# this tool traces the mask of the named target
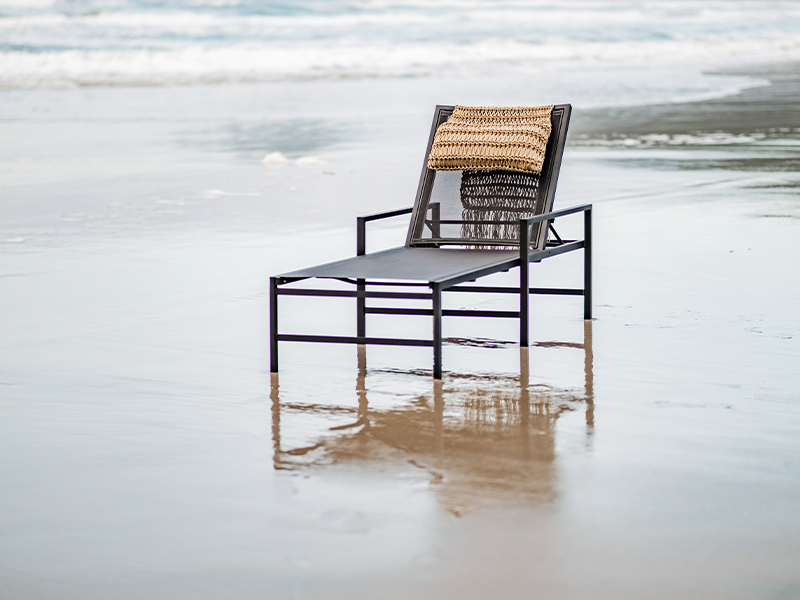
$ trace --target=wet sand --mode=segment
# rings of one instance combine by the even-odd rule
[[[5,187],[0,273],[2,324],[0,383],[0,596],[11,598],[375,598],[800,598],[800,522],[795,503],[800,494],[800,322],[795,261],[800,249],[796,134],[777,131],[796,115],[797,78],[720,101],[578,114],[559,183],[557,207],[592,201],[595,207],[595,321],[583,322],[579,299],[534,297],[530,350],[517,347],[515,324],[468,319],[445,322],[444,382],[433,383],[426,349],[283,344],[279,379],[268,374],[266,283],[269,275],[353,252],[353,217],[374,197],[380,209],[405,205],[414,192],[429,116],[411,113],[394,125],[374,124],[350,138],[347,118],[322,119],[314,127],[328,134],[327,145],[300,144],[291,157],[314,154],[325,164],[269,167],[219,157],[255,151],[242,129],[225,137],[184,126],[184,139],[229,146],[175,157],[176,151],[142,158],[138,171]],[[281,308],[285,331],[346,334],[355,327],[354,305],[291,297]],[[766,135],[750,143],[601,145],[598,141],[717,132]],[[530,268],[534,285],[572,285],[581,280],[581,256],[564,256]],[[428,320],[373,317],[368,326],[374,335],[428,335]],[[375,228],[369,250],[403,241],[403,222]],[[452,298],[453,307],[514,308],[509,298]],[[146,147],[178,135],[155,124]],[[513,282],[513,273],[492,277],[497,284]]]
[[[632,107],[589,110],[576,114],[572,126],[573,138],[601,136],[611,139],[618,137],[652,134],[688,134],[724,132],[736,135],[759,133],[780,139],[800,137],[800,65],[793,63],[781,64],[770,64],[757,68],[750,66],[739,69],[720,70],[716,74],[746,76],[760,78],[770,82],[767,86],[752,87],[732,96],[686,104],[659,104],[643,107]]]

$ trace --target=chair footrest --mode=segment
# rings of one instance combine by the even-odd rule
[[[414,299],[431,300],[433,297],[431,293],[399,292],[368,291],[346,290],[318,289],[296,288],[282,288],[278,287],[276,292],[278,295],[295,296],[338,297],[359,298],[383,298]]]
[[[519,318],[519,311],[476,310],[454,309],[442,309],[442,316],[484,317],[497,318]],[[370,314],[405,315],[433,316],[433,311],[429,309],[397,308],[379,307],[365,307],[365,313]]]
[[[487,293],[497,293],[520,294],[520,288],[516,287],[492,286],[472,286],[458,285],[452,287],[443,289],[442,292],[464,292]],[[529,294],[550,295],[584,295],[584,290],[579,288],[529,288]]]
[[[418,346],[433,347],[433,340],[406,339],[363,337],[338,336],[302,335],[294,334],[278,334],[276,337],[278,341],[314,342],[323,343],[353,343],[358,344],[381,345]]]

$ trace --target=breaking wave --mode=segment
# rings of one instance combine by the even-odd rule
[[[652,63],[700,63],[714,65],[748,62],[800,60],[800,5],[790,2],[737,1],[696,3],[661,0],[644,4],[630,0],[588,2],[568,0],[558,3],[475,0],[460,2],[423,3],[410,0],[350,2],[335,0],[325,3],[300,0],[294,4],[240,0],[201,0],[165,1],[161,10],[134,0],[0,0],[0,87],[11,88],[228,82],[320,78],[415,77],[494,73],[525,73],[556,69],[613,68]]]

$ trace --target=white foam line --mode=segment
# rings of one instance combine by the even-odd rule
[[[181,11],[148,12],[108,11],[83,15],[68,15],[56,13],[4,17],[0,21],[0,30],[72,27],[142,29],[193,34],[213,31],[219,33],[243,33],[249,30],[317,29],[326,31],[359,27],[386,27],[401,30],[410,25],[427,25],[434,29],[457,25],[463,28],[487,23],[512,24],[516,27],[559,24],[566,29],[588,25],[600,27],[639,24],[660,29],[669,24],[729,26],[737,23],[751,29],[762,24],[778,24],[800,17],[800,6],[796,3],[740,3],[695,7],[691,10],[678,10],[671,1],[645,4],[620,3],[613,8],[607,3],[568,3],[564,5],[545,4],[537,6],[515,3],[488,3],[484,1],[465,5],[457,4],[446,9],[440,4],[418,5],[419,11],[398,11],[396,6],[337,14],[259,15],[230,15]]]
[[[613,139],[583,139],[575,141],[574,144],[580,146],[593,146],[616,147],[647,148],[661,146],[719,146],[760,144],[766,139],[767,135],[762,133],[742,134],[733,134],[721,133],[697,134],[651,134],[639,136]]]
[[[406,76],[477,71],[494,72],[535,72],[543,69],[574,68],[688,61],[715,61],[800,60],[800,36],[744,42],[724,39],[679,42],[577,43],[528,44],[510,40],[487,40],[470,45],[439,43],[417,43],[401,45],[307,45],[301,47],[247,44],[215,48],[197,45],[177,50],[99,50],[95,51],[75,50],[36,53],[13,51],[0,53],[0,87],[30,87],[78,84],[153,83],[260,80],[349,76]]]

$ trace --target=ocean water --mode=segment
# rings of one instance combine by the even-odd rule
[[[606,103],[691,100],[733,93],[755,82],[743,78],[690,81],[668,72],[671,65],[689,63],[706,69],[800,59],[800,5],[790,1],[715,0],[699,3],[691,1],[569,0],[561,2],[505,0],[484,0],[423,2],[414,0],[302,0],[291,2],[236,0],[148,1],[136,0],[3,0],[0,4],[0,88],[36,88],[111,85],[156,85],[322,79],[437,77],[486,75],[523,76],[540,73],[587,72],[598,70],[631,70],[632,87],[641,87],[641,97],[626,89],[623,98],[603,98]],[[669,74],[664,82],[643,73],[664,70]]]

